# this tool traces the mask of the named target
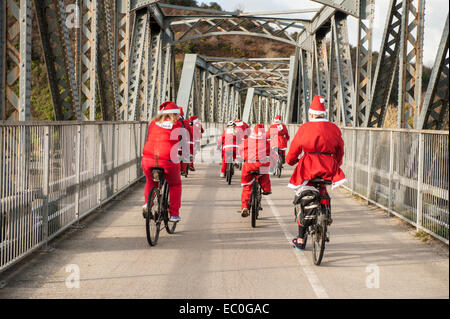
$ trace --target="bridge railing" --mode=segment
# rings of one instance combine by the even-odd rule
[[[0,122],[0,272],[40,247],[88,214],[108,201],[142,177],[141,161],[142,147],[145,141],[147,129],[147,122],[80,122],[48,123]]]

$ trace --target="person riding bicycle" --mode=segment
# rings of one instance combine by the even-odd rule
[[[170,198],[170,205],[169,209],[170,215],[170,221],[180,221],[179,212],[181,201],[182,186],[180,174],[180,165],[178,157],[179,136],[182,125],[180,121],[180,110],[174,102],[168,101],[160,105],[160,113],[150,122],[148,130],[148,137],[143,149],[142,168],[146,177],[145,194],[145,204],[142,206],[145,213],[147,209],[147,201],[150,190],[154,187],[157,187],[157,183],[152,180],[152,168],[157,167],[164,169],[164,177],[169,186]]]
[[[241,216],[246,218],[249,214],[249,200],[251,196],[252,189],[252,185],[255,180],[255,176],[249,172],[253,171],[259,171],[259,175],[258,179],[264,195],[268,195],[271,194],[271,186],[268,168],[270,164],[270,159],[275,153],[271,150],[269,141],[267,141],[265,129],[263,124],[256,124],[249,137],[244,140],[239,147],[239,153],[244,162],[241,175],[241,186],[243,187],[241,197]]]
[[[180,120],[182,123],[185,130],[183,135],[182,135],[184,140],[186,140],[189,145],[189,147],[185,149],[181,149],[179,150],[183,158],[180,166],[180,170],[181,176],[185,174],[188,168],[188,163],[190,163],[193,156],[194,143],[193,140],[193,128],[190,123],[190,121],[188,118],[184,118],[184,112],[182,107],[178,106],[180,113]]]
[[[287,144],[290,138],[286,125],[281,122],[281,115],[276,115],[274,119],[272,124],[267,132],[267,138],[270,142],[271,148],[278,148],[278,153],[281,157],[283,165],[285,162],[285,153],[287,148]]]
[[[338,187],[346,181],[344,173],[340,168],[344,153],[344,144],[341,131],[338,126],[328,121],[325,117],[326,113],[325,109],[324,98],[315,95],[308,111],[310,119],[308,122],[301,125],[292,141],[285,161],[291,166],[297,164],[289,182],[288,187],[292,189],[297,190],[303,186],[307,186],[309,181],[316,178],[332,181],[332,188]],[[303,242],[306,230],[297,219],[299,227],[299,237],[292,240],[293,245],[300,250],[304,249]],[[326,188],[324,184],[320,191],[326,193]],[[304,152],[302,158],[298,158],[302,151]],[[328,222],[332,222],[331,216]]]
[[[194,141],[193,148],[193,154],[195,160],[195,155],[196,155],[200,148],[200,142],[202,135],[204,132],[204,130],[197,116],[194,115],[189,118],[190,124],[190,125],[193,129],[193,143]],[[192,161],[188,167],[191,171],[195,171],[194,163],[194,159]]]
[[[237,145],[235,125],[235,121],[229,121],[226,128],[222,134],[218,141],[217,149],[221,150],[222,160],[221,170],[220,175],[221,179],[225,177],[226,168],[227,164],[227,154],[228,152],[232,153],[233,162],[236,158],[237,150],[238,145]]]
[[[237,142],[239,146],[242,142],[243,142],[245,138],[247,138],[250,134],[251,133],[249,125],[245,122],[239,119],[235,119],[234,121],[236,125],[236,130]]]

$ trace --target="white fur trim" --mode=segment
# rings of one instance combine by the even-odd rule
[[[173,123],[170,121],[164,121],[160,123],[156,122],[155,124],[160,127],[165,129],[169,129],[169,130],[173,128]]]
[[[324,103],[325,101],[325,99],[321,97],[319,100],[320,100],[320,103]]]
[[[180,113],[180,110],[178,109],[170,109],[166,110],[163,110],[158,113],[163,114],[169,114],[173,113],[178,114]]]
[[[309,109],[308,112],[309,113],[316,115],[326,114],[326,111],[319,111],[311,109]]]
[[[235,122],[235,125],[238,126],[243,126],[243,122]]]
[[[241,186],[244,186],[252,184],[255,180],[254,178],[253,180],[248,183],[244,183],[243,185],[241,182]]]
[[[341,180],[334,183],[333,183],[331,188],[333,189],[338,187],[345,183],[346,181],[345,177],[344,179]]]
[[[316,119],[311,119],[308,121],[313,122],[328,122],[328,119],[322,118],[318,118]]]
[[[223,148],[223,149],[228,148],[236,147],[236,148],[240,146],[236,145],[225,145]]]
[[[309,181],[310,180],[306,180],[300,185],[296,185],[289,183],[287,187],[292,189],[296,190],[301,187],[306,185]]]

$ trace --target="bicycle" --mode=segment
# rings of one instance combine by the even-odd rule
[[[309,234],[312,238],[312,251],[313,261],[315,265],[319,266],[323,258],[325,247],[325,243],[330,241],[327,233],[331,209],[330,198],[327,192],[320,191],[327,186],[324,185],[331,185],[333,182],[318,178],[313,179],[308,182],[320,192],[320,204],[313,219],[311,224],[307,228],[304,239],[304,246],[305,248]],[[297,204],[294,210],[297,220]]]
[[[226,161],[227,164],[226,169],[226,178],[228,185],[231,185],[232,176],[234,175],[234,168],[233,157],[233,153],[231,152],[227,152],[226,155],[227,156]]]
[[[259,215],[259,211],[262,210],[261,204],[262,194],[261,186],[260,185],[258,179],[260,175],[259,171],[250,171],[250,175],[251,173],[254,178],[254,182],[252,186],[252,190],[251,195],[249,201],[251,213],[251,224],[254,229],[256,226],[256,220],[258,219]]]
[[[281,176],[283,165],[283,156],[280,150],[276,147],[274,147],[274,151],[279,155],[278,158],[276,165],[276,168],[273,173],[274,176],[278,176],[279,179]]]
[[[173,234],[176,228],[177,222],[169,222],[169,186],[164,177],[164,170],[161,168],[155,167],[151,169],[152,171],[152,180],[158,183],[158,186],[152,188],[148,196],[147,205],[147,211],[143,213],[146,220],[146,230],[147,240],[150,246],[155,246],[159,238],[162,223],[164,222],[165,229],[169,234]]]

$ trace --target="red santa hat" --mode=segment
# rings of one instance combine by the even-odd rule
[[[197,118],[199,117],[194,115],[190,117],[189,120],[192,121],[199,119]]]
[[[238,119],[235,119],[234,121],[236,126],[238,126],[238,127],[243,125],[244,123],[244,122]]]
[[[165,102],[159,106],[160,112],[158,113],[163,114],[169,114],[174,113],[178,114],[180,113],[179,108],[174,102],[171,101],[167,101]]]
[[[276,115],[274,119],[274,123],[281,123],[281,115]]]
[[[253,130],[253,135],[257,137],[260,137],[265,135],[265,128],[264,124],[263,124],[259,123],[261,124],[256,124]]]
[[[182,107],[180,106],[178,106],[179,111],[181,116],[185,117],[184,116],[184,112]]]
[[[325,103],[324,105],[325,100],[323,97],[315,95],[313,99],[308,112],[311,114],[317,115],[326,114]]]

